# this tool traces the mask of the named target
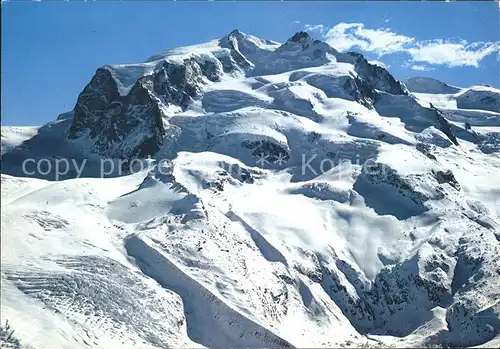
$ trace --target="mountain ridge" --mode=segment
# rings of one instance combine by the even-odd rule
[[[114,146],[109,144],[131,132],[130,128],[120,135],[104,135],[98,138],[97,131],[81,125],[83,120],[92,120],[92,115],[85,114],[85,110],[103,110],[104,114],[108,113],[107,119],[114,119],[114,113],[123,113],[120,91],[127,89],[116,87],[122,82],[114,78],[119,74],[111,72],[111,76],[114,80],[117,86],[108,78],[103,87],[104,91],[96,91],[95,99],[100,102],[104,96],[105,105],[92,105],[92,85],[94,79],[99,79],[97,74],[80,96],[86,99],[80,98],[74,109],[75,120],[70,131],[70,138],[78,138],[78,134],[88,132],[95,145],[94,150],[102,155],[124,157],[152,155],[158,151],[162,143],[162,137],[165,133],[160,119],[169,117],[168,108],[177,106],[184,110],[198,97],[207,83],[217,83],[225,73],[239,73],[249,76],[264,72],[269,72],[269,62],[284,62],[290,54],[295,59],[297,55],[307,58],[307,66],[314,66],[332,61],[351,64],[355,67],[344,82],[344,89],[357,101],[372,108],[377,96],[376,90],[389,93],[407,95],[408,91],[405,86],[396,80],[383,68],[369,63],[362,55],[352,52],[341,54],[324,42],[313,40],[306,32],[298,32],[283,44],[279,46],[275,43],[254,37],[235,30],[218,41],[216,46],[209,44],[210,50],[199,54],[184,55],[176,50],[157,61],[156,67],[152,71],[151,80],[152,87],[142,93],[148,101],[138,100],[137,104],[149,114],[154,110],[156,120],[146,121],[151,125],[143,127],[142,133],[151,135],[139,141],[139,145],[132,149],[120,150],[111,150]],[[128,88],[127,98],[131,92],[139,93],[144,86],[141,81],[150,74],[137,79],[132,88]],[[448,129],[447,121],[442,119],[437,114],[431,122],[439,128]],[[134,108],[135,96],[129,96],[133,103],[125,102]],[[280,72],[285,68],[272,66],[276,73]],[[144,120],[145,116],[137,115],[128,117]],[[161,79],[163,86],[174,87],[166,90],[158,85]],[[125,119],[128,115],[125,109],[125,115],[120,115],[117,120]],[[123,127],[111,125],[105,128],[115,128],[119,130]],[[205,45],[195,45],[202,52]],[[167,76],[171,76],[177,81],[169,81]],[[111,65],[98,70],[98,74],[104,70]],[[132,128],[138,123],[131,120]],[[301,68],[297,67],[287,67],[286,69]],[[104,129],[99,124],[98,130]],[[102,115],[96,115],[100,120]],[[172,58],[175,63],[169,62]],[[444,132],[450,136],[449,131]]]

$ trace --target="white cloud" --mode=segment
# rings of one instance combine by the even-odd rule
[[[340,23],[330,29],[322,25],[306,25],[304,30],[319,34],[333,47],[340,51],[346,51],[356,47],[368,52],[373,52],[381,56],[385,54],[397,52],[401,50],[405,44],[412,42],[415,39],[396,34],[387,29],[366,29],[362,23]]]
[[[386,69],[389,69],[390,67],[390,65],[388,65],[381,61],[377,60],[372,60],[368,62],[371,64],[377,65]]]
[[[412,70],[419,71],[431,71],[436,69],[429,67],[422,65],[412,65],[411,68]]]
[[[467,41],[463,40],[459,42],[446,42],[442,40],[435,40],[431,41],[418,43],[415,47],[408,48],[407,51],[412,57],[415,62],[426,62],[430,64],[444,64],[451,67],[462,66],[469,66],[478,67],[480,62],[489,55],[499,50],[500,46],[498,42],[479,42],[468,44]]]
[[[320,36],[333,47],[342,52],[357,48],[363,51],[374,53],[379,57],[395,53],[405,53],[410,55],[412,62],[445,65],[450,67],[465,66],[478,67],[480,62],[489,55],[500,50],[500,42],[479,42],[469,43],[465,40],[457,41],[437,39],[424,41],[420,41],[408,36],[396,33],[387,28],[373,29],[365,28],[363,23],[340,23],[331,28],[320,25],[306,25],[305,30]]]

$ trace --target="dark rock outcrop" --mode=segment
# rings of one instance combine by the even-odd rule
[[[286,42],[298,42],[307,41],[311,40],[311,39],[308,33],[303,31],[301,31],[296,33]]]
[[[500,133],[496,132],[490,132],[483,135],[481,135],[479,143],[479,148],[483,153],[487,154],[496,153],[500,152]]]
[[[242,147],[247,148],[253,150],[252,155],[257,158],[261,157],[266,160],[266,163],[274,163],[278,161],[287,162],[290,157],[286,149],[279,145],[275,143],[268,141],[261,140],[263,141],[245,141],[241,143]]]
[[[218,81],[222,72],[222,65],[218,61],[204,60],[198,62],[194,57],[181,63],[175,63],[164,61],[158,66],[152,74],[140,77],[125,96],[120,95],[118,87],[111,71],[105,68],[98,69],[95,75],[80,95],[73,111],[74,116],[68,135],[69,140],[87,136],[92,144],[92,150],[103,156],[122,158],[144,157],[155,154],[163,142],[166,131],[167,116],[162,110],[162,106],[178,106],[185,110],[200,91],[205,79],[212,81]]]
[[[362,54],[351,52],[346,53],[353,58],[353,63],[355,67],[355,70],[372,88],[392,94],[397,95],[408,95],[408,91],[405,85],[396,79],[385,69],[377,65],[370,64]]]
[[[429,158],[433,160],[437,161],[437,160],[436,156],[432,154],[434,147],[432,144],[426,143],[417,143],[416,145],[416,149],[421,152]]]
[[[97,70],[96,74],[80,95],[73,111],[74,115],[68,136],[69,140],[86,136],[92,141],[92,150],[104,156],[117,157],[143,157],[154,153],[160,145],[164,132],[162,121],[162,114],[156,102],[150,92],[151,86],[150,77],[144,77],[139,79],[132,88],[127,96],[120,96],[117,85],[109,70],[101,68]]]
[[[437,170],[439,171],[433,171],[433,173],[436,179],[439,184],[447,183],[457,190],[460,190],[460,185],[456,179],[452,171],[450,170],[443,171]]]
[[[344,89],[354,100],[368,108],[371,109],[373,108],[373,103],[376,101],[377,95],[376,91],[364,80],[358,77],[355,77],[346,81],[343,87]]]
[[[456,145],[458,146],[459,144],[457,139],[455,135],[453,134],[450,123],[447,120],[443,115],[443,114],[440,110],[436,108],[430,102],[430,110],[434,112],[436,120],[436,124],[437,128],[447,135],[450,140]]]

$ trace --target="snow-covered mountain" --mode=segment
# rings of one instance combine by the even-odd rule
[[[438,81],[415,80],[408,86],[355,52],[342,53],[301,31],[282,44],[234,31],[221,39],[152,56],[144,63],[100,67],[78,98],[74,109],[40,128],[25,129],[2,127],[2,264],[0,340],[4,346],[28,348],[201,347],[385,347],[498,345],[500,326],[500,176],[500,128],[499,91],[489,87],[455,88]]]
[[[403,80],[403,82],[411,92],[422,93],[445,94],[453,94],[459,92],[461,88],[449,85],[441,81],[428,77],[422,77],[414,77],[407,79]]]

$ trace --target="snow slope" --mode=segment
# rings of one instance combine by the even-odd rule
[[[213,42],[166,51],[142,63],[102,67],[84,89],[74,110],[53,122],[20,135],[18,128],[2,127],[2,262],[0,343],[6,347],[37,348],[192,347],[393,347],[495,345],[500,331],[500,206],[500,115],[479,103],[462,110],[459,97],[466,92],[434,91],[413,94],[382,67],[369,64],[359,53],[343,54],[299,31],[283,45],[235,31]],[[33,160],[28,175],[22,167],[26,160]],[[69,168],[61,175],[61,162],[67,159]]]
[[[37,133],[38,127],[22,126],[24,127],[2,127],[1,142],[1,152],[2,154],[15,147],[20,145],[26,140],[30,139]]]

